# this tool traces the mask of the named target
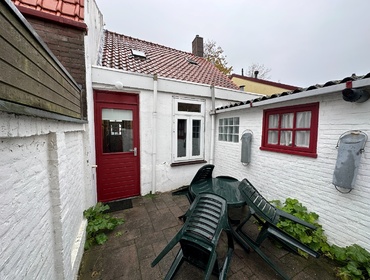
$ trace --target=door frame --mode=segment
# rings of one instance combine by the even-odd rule
[[[140,154],[140,120],[139,95],[131,93],[99,90],[94,90],[94,127],[95,149],[95,155],[97,167],[98,169],[100,161],[99,156],[101,151],[102,143],[101,135],[97,135],[101,129],[97,128],[101,120],[101,112],[98,111],[101,109],[100,103],[109,104],[114,108],[114,104],[118,105],[127,105],[136,106],[137,110],[133,111],[133,118],[138,121],[133,123],[133,130],[135,135],[134,139],[133,146],[137,148],[137,157],[136,161],[137,175],[137,191],[138,191],[137,195],[140,195],[141,191],[141,185]],[[98,201],[101,201],[102,196],[101,192],[103,191],[99,189],[99,180],[100,182],[98,171],[96,172],[97,180],[97,197]],[[104,200],[103,202],[108,202]],[[135,197],[135,195],[131,197]]]

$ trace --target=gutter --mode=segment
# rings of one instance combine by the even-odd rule
[[[334,85],[306,91],[304,91],[287,95],[270,98],[263,100],[254,100],[256,101],[251,100],[246,104],[241,105],[237,105],[233,107],[222,109],[215,109],[214,114],[246,109],[253,107],[258,107],[283,102],[305,98],[313,97],[336,92],[342,92],[346,87],[346,83],[342,83],[340,84]],[[353,88],[368,87],[370,86],[370,78],[366,78],[360,80],[352,81]]]

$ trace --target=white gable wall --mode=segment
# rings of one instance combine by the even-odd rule
[[[92,66],[92,76],[93,88],[97,90],[103,90],[126,93],[134,93],[139,95],[140,123],[140,154],[141,194],[144,195],[154,191],[163,192],[172,190],[185,185],[189,184],[195,173],[204,163],[171,167],[172,155],[173,98],[174,96],[182,98],[188,98],[205,101],[205,139],[208,140],[205,144],[205,160],[209,162],[210,156],[210,149],[211,121],[210,112],[212,108],[211,95],[211,87],[208,85],[197,84],[189,82],[180,81],[158,77],[157,88],[157,130],[154,126],[154,79],[152,75],[147,75],[111,69],[97,66]],[[251,98],[256,98],[258,96],[239,91],[219,88],[215,88],[215,95],[216,97],[215,106],[220,106]],[[154,137],[156,137],[157,147],[156,153],[154,153],[153,146]],[[153,166],[153,156],[155,159],[155,163]],[[155,169],[155,176],[152,175]]]
[[[362,155],[355,188],[348,194],[339,193],[332,184],[332,179],[337,156],[336,144],[341,134],[349,130],[361,130],[370,136],[370,101],[363,103],[353,103],[345,102],[342,98],[341,91],[324,95],[273,104],[257,107],[217,114],[217,119],[228,117],[240,117],[240,137],[244,130],[249,129],[253,131],[251,161],[250,165],[245,166],[240,163],[241,143],[235,143],[216,141],[214,175],[230,175],[239,179],[248,178],[255,187],[269,200],[279,199],[283,202],[287,197],[296,198],[312,212],[319,214],[319,222],[323,227],[330,242],[340,246],[346,246],[356,243],[370,251],[370,238],[369,234],[370,222],[370,142],[366,144],[365,151]],[[319,113],[319,124],[317,154],[318,158],[311,158],[260,150],[262,128],[263,110],[266,109],[307,103],[320,102]]]

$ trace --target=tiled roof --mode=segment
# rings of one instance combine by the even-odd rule
[[[17,7],[22,9],[29,9],[45,13],[56,16],[79,22],[84,22],[84,0],[12,0]]]
[[[229,75],[231,80],[233,77],[245,80],[268,85],[285,89],[290,90],[294,90],[298,88],[295,86],[285,84],[269,81],[267,80],[250,77],[245,76],[236,74]]]
[[[292,95],[303,92],[307,92],[313,90],[323,88],[353,81],[370,78],[370,73],[367,74],[362,76],[358,76],[354,74],[341,80],[339,80],[329,81],[324,84],[318,85],[320,84],[313,85],[306,88],[298,88],[294,90],[272,95],[270,96],[264,96],[249,100],[243,102],[239,102],[233,103],[220,107],[216,108],[216,111],[240,106],[249,104],[252,107],[254,103],[270,99],[277,98],[289,95]]]
[[[106,67],[139,73],[152,75],[156,74],[161,77],[169,78],[197,83],[206,84],[239,90],[238,86],[231,81],[227,76],[218,70],[215,66],[205,59],[186,52],[167,47],[153,43],[130,37],[105,30],[105,34],[103,51],[100,65]],[[132,55],[131,49],[145,53],[145,58]]]

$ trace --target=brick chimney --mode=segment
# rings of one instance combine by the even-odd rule
[[[203,57],[203,38],[198,35],[196,35],[196,36],[192,43],[192,52],[195,56],[202,57]]]

